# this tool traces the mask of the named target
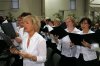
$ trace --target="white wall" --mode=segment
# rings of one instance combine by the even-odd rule
[[[16,11],[12,10],[14,11],[12,11],[13,15],[17,16],[23,12],[30,12],[34,15],[42,16],[41,15],[41,0],[19,0],[19,9]]]
[[[1,12],[0,10],[1,13],[3,9],[4,14],[7,15],[8,15],[8,12],[11,12],[15,18],[19,16],[22,12],[30,12],[34,15],[42,16],[41,15],[41,0],[19,0],[19,9],[11,9],[11,1],[9,0],[0,0],[0,8]],[[1,2],[1,1],[5,1],[6,2]]]
[[[10,0],[0,0],[0,15],[5,16],[6,15],[6,11],[10,10],[10,6],[11,2]]]
[[[100,4],[100,0],[89,0],[93,2],[90,3],[95,4]]]
[[[69,14],[72,12],[76,14],[77,17],[80,17],[88,14],[87,10],[88,12],[87,4],[84,3],[84,1],[89,1],[87,0],[76,0],[76,10],[72,11],[71,12],[69,8],[70,2],[70,0],[19,0],[19,9],[11,9],[11,2],[10,1],[12,0],[0,0],[0,14],[4,13],[2,14],[7,15],[9,11],[10,12],[11,12],[15,18],[19,16],[22,12],[30,12],[34,15],[42,16],[41,15],[48,17],[53,18],[53,14],[57,13],[58,12],[60,11],[58,10],[64,10],[64,18]],[[1,1],[5,1],[6,2],[1,2]],[[83,9],[86,8],[86,11]],[[84,6],[85,5],[87,6]]]
[[[77,17],[82,17],[82,16],[85,16],[86,14],[89,14],[87,12],[88,11],[88,8],[87,7],[89,6],[87,5],[88,3],[83,3],[88,0],[76,0],[76,10],[70,11],[69,7],[70,7],[70,0],[45,0],[45,14],[47,17],[50,17],[53,18],[53,14],[59,11],[59,10],[64,10],[64,19],[68,14],[73,13],[76,14]],[[86,5],[86,6],[85,5]],[[86,7],[87,6],[87,7]]]
[[[68,10],[69,6],[69,4],[67,4],[68,0],[45,0],[45,16],[47,17],[51,17],[52,19],[53,15],[54,14],[58,12],[60,11],[58,10]]]

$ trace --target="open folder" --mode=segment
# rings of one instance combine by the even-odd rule
[[[0,49],[4,50],[5,49],[16,48],[18,50],[11,40],[10,37],[9,37],[5,34],[4,33],[0,33],[0,38],[1,36],[0,41],[0,45],[1,43],[0,47],[1,45]],[[2,38],[2,39],[1,40],[1,38]]]
[[[1,27],[5,34],[11,38],[12,39],[14,39],[16,37],[16,33],[11,23],[3,23],[1,26]]]
[[[82,43],[80,43],[84,40],[89,43],[91,44],[94,43],[99,43],[100,45],[100,32],[93,33],[87,34],[83,34],[69,33],[64,30],[64,29],[59,26],[58,27],[54,27],[54,28],[50,33],[54,35],[57,35],[59,40],[60,39],[61,39],[66,36],[69,35],[70,38],[73,44],[74,43],[76,45],[82,45]]]
[[[100,39],[98,34],[96,33],[85,34],[81,34],[69,33],[69,36],[71,40],[71,42],[75,44],[76,45],[82,45],[82,43],[81,43],[83,40],[89,43],[89,44],[96,43],[100,43],[99,39]]]
[[[56,27],[53,27],[53,30],[49,32],[54,35],[59,36],[58,39],[60,39],[66,36],[67,34],[68,36],[68,32],[67,32],[60,26]]]

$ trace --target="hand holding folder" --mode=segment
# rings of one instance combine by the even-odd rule
[[[1,47],[6,47],[5,48],[5,49],[6,49],[15,48],[19,51],[16,47],[11,40],[6,34],[2,33],[0,33],[0,37],[2,37],[2,40],[0,40]],[[3,49],[4,49],[4,48],[2,48]],[[1,48],[0,48],[0,49],[1,49]]]
[[[84,40],[81,42],[83,46],[90,48],[91,48],[91,45],[87,42]]]
[[[63,26],[59,26],[57,27],[53,27],[53,30],[49,32],[52,34],[58,36],[58,39],[60,39],[66,36],[67,34],[68,36],[68,32],[65,31],[62,27]]]
[[[89,43],[90,44],[95,43],[99,43],[100,45],[100,36],[99,38],[100,34],[100,31],[99,31],[95,33],[85,34],[81,34],[69,33],[64,30],[61,26],[57,26],[59,27],[54,27],[54,29],[50,32],[51,34],[59,36],[58,39],[61,39],[66,36],[69,35],[70,38],[73,44],[74,43],[76,45],[82,45],[80,46],[84,45],[82,43],[83,40]]]
[[[85,41],[90,44],[95,43],[99,43],[100,41],[96,38],[99,38],[100,39],[98,36],[100,35],[97,35],[97,33],[84,34],[81,34],[69,33],[69,36],[73,44],[74,43],[76,45],[83,45],[82,42]]]

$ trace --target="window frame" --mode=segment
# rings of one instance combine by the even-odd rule
[[[11,9],[19,9],[19,0],[11,0]]]
[[[76,10],[76,0],[70,0],[70,10]]]

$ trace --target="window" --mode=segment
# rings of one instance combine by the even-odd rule
[[[70,0],[70,10],[75,10],[76,8],[76,0]]]
[[[19,0],[11,0],[11,4],[12,4],[11,8],[14,9],[18,9],[19,7]]]

